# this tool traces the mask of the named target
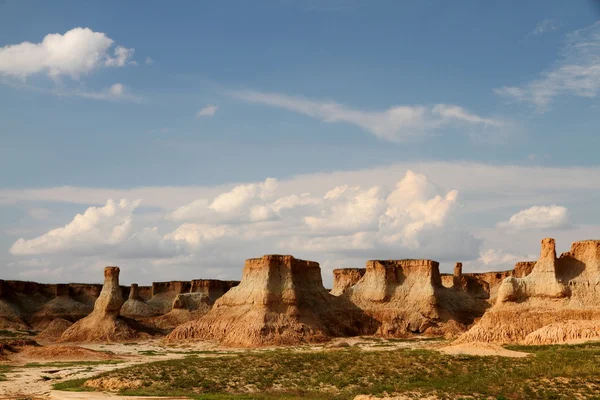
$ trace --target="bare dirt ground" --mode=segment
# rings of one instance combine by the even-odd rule
[[[213,351],[205,354],[198,354],[197,357],[215,357],[214,351],[234,352],[245,351],[265,351],[271,348],[264,348],[252,350],[244,349],[233,350],[220,348],[214,343],[204,342],[166,347],[158,339],[142,342],[130,343],[65,345],[47,344],[41,347],[27,349],[12,356],[1,364],[15,367],[10,371],[5,373],[6,381],[0,381],[0,400],[9,399],[55,400],[62,399],[122,399],[126,400],[139,399],[151,399],[151,397],[140,397],[118,396],[114,393],[100,392],[70,392],[53,390],[51,385],[66,380],[88,378],[101,373],[129,366],[157,361],[183,358],[190,352]],[[299,351],[329,351],[350,346],[372,351],[388,351],[401,348],[425,348],[434,349],[453,354],[465,354],[519,356],[527,354],[508,351],[501,348],[480,348],[468,349],[466,345],[448,347],[449,342],[441,340],[409,340],[395,339],[385,340],[369,337],[339,338],[322,345],[300,346],[293,348]],[[30,363],[39,363],[38,367]],[[169,399],[181,399],[176,396]]]
[[[69,392],[52,390],[52,385],[63,380],[85,378],[104,372],[137,364],[170,359],[182,358],[186,355],[174,348],[167,349],[155,340],[142,343],[120,344],[86,344],[67,346],[49,344],[41,348],[28,349],[17,354],[2,364],[15,366],[13,371],[6,373],[6,381],[0,381],[0,400],[9,399],[102,399],[107,398],[134,399],[139,397],[125,397],[107,393],[85,392]],[[120,363],[106,364],[78,364],[79,361],[101,361],[114,360]],[[210,344],[200,344],[184,350],[205,350],[212,347]],[[29,363],[38,363],[42,366],[24,366]],[[64,361],[64,365],[50,365]],[[81,351],[81,348],[93,351]],[[49,360],[49,353],[54,356]]]

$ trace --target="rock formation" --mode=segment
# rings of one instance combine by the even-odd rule
[[[529,274],[522,278],[512,276],[505,279],[500,286],[495,304],[482,318],[479,322],[460,338],[461,342],[481,341],[485,342],[506,343],[524,342],[530,344],[546,344],[588,339],[595,336],[600,339],[598,324],[600,317],[600,241],[585,241],[573,243],[570,251],[557,258],[554,239],[547,238],[542,240],[540,257]]]
[[[402,337],[417,333],[436,334],[455,334],[463,330],[476,318],[482,315],[487,305],[485,300],[478,298],[459,288],[447,288],[443,286],[437,262],[430,260],[373,260],[367,262],[365,275],[359,282],[344,293],[350,301],[378,322],[375,334],[386,337]]]
[[[60,318],[56,318],[48,324],[48,326],[38,334],[36,336],[36,340],[51,341],[55,341],[59,339],[62,335],[73,323],[67,320]]]
[[[330,293],[336,296],[343,294],[347,289],[355,285],[364,275],[366,270],[362,268],[345,268],[343,269],[334,269],[333,271],[334,279],[333,288]]]
[[[162,329],[172,329],[181,324],[198,319],[210,311],[213,303],[207,294],[199,292],[195,292],[191,293],[186,293],[177,295],[173,302],[171,311],[164,315],[146,320],[149,323]]]
[[[129,340],[145,335],[156,333],[147,327],[129,318],[120,317],[119,313],[123,302],[122,290],[119,285],[119,273],[120,271],[118,267],[106,267],[104,271],[104,284],[101,292],[95,303],[92,313],[78,321],[66,330],[61,336],[59,342],[109,342]]]
[[[196,280],[192,280],[190,292],[194,293],[196,292],[205,294],[210,299],[211,303],[215,301],[220,297],[224,295],[227,291],[239,284],[239,281],[226,281],[210,279],[200,279]]]
[[[160,314],[148,304],[140,297],[138,284],[131,284],[128,300],[122,306],[120,311],[120,315],[131,318],[137,319],[142,318],[146,318],[158,315]]]
[[[361,327],[372,325],[365,317],[363,313],[345,299],[331,295],[323,286],[319,264],[315,262],[300,260],[288,255],[266,255],[260,258],[246,260],[241,282],[216,301],[212,309],[201,318],[178,327],[166,337],[167,342],[174,343],[184,340],[218,340],[222,345],[245,347],[272,345],[288,345],[313,342],[323,342],[334,336],[349,336],[361,333]]]

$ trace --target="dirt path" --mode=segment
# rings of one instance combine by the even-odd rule
[[[43,399],[105,399],[109,398],[128,399],[151,399],[147,397],[124,397],[109,393],[91,392],[68,392],[52,390],[52,384],[66,380],[85,378],[91,377],[100,373],[138,364],[186,357],[181,349],[165,348],[154,342],[127,345],[123,344],[88,345],[80,345],[86,348],[99,351],[108,351],[112,353],[114,358],[122,362],[114,364],[78,365],[76,361],[65,361],[73,365],[60,366],[24,367],[29,362],[47,363],[64,361],[60,359],[51,360],[27,359],[16,357],[7,363],[16,367],[6,374],[7,381],[0,381],[0,400],[11,399],[21,399],[25,398],[34,400]],[[206,350],[206,346],[199,348],[190,348],[184,350]]]

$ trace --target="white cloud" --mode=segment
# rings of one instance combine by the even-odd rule
[[[211,201],[205,198],[198,199],[186,205],[179,207],[169,215],[169,218],[176,221],[191,220],[201,220],[222,221],[243,220],[250,219],[255,220],[268,217],[271,213],[267,210],[256,208],[257,202],[270,198],[277,187],[277,180],[273,178],[267,178],[264,182],[256,184],[249,184],[239,185],[226,192],[220,194]]]
[[[551,19],[546,18],[538,23],[532,32],[533,35],[538,35],[551,31],[557,30],[559,26],[559,24],[555,21]]]
[[[520,86],[506,86],[494,90],[497,94],[534,105],[539,111],[545,111],[556,97],[564,95],[576,96],[586,98],[595,98],[600,90],[600,21],[591,26],[574,32],[567,36],[567,43],[561,54],[561,59],[551,68],[541,74],[540,78]]]
[[[102,67],[121,67],[129,63],[134,51],[118,45],[111,56],[109,49],[113,46],[114,41],[101,32],[95,32],[88,28],[74,28],[62,35],[57,33],[46,35],[40,43],[23,42],[15,45],[8,45],[0,48],[0,74],[23,79],[39,73],[45,73],[53,79],[57,79],[62,76],[69,76],[73,79],[77,79]]]
[[[146,57],[145,62],[145,63],[149,65],[154,63],[154,60],[152,58],[148,57]]]
[[[499,223],[500,227],[512,228],[517,230],[538,229],[558,229],[568,227],[570,224],[570,219],[568,210],[566,207],[554,205],[548,206],[534,206],[512,215],[508,221]]]
[[[484,118],[471,113],[459,106],[453,105],[439,104],[432,107],[420,106],[395,106],[383,111],[367,111],[355,109],[332,101],[318,101],[274,93],[265,93],[249,90],[228,92],[233,97],[251,103],[261,104],[273,107],[285,109],[303,114],[327,123],[341,122],[358,126],[379,138],[394,142],[400,142],[413,138],[430,134],[443,127],[452,126],[467,126],[482,129],[504,129],[508,125],[505,121],[489,118]]]
[[[124,199],[117,203],[109,199],[104,207],[90,207],[82,214],[77,214],[71,222],[62,227],[54,229],[38,237],[28,240],[21,238],[16,241],[9,250],[12,255],[28,255],[70,253],[82,255],[92,255],[110,251],[116,252],[124,257],[156,257],[163,253],[170,254],[176,252],[176,248],[169,243],[163,243],[163,239],[158,233],[157,228],[145,228],[137,232],[132,229],[133,212],[140,204],[141,200],[129,201]]]
[[[141,103],[145,101],[143,97],[132,94],[130,90],[126,86],[121,83],[116,83],[101,91],[97,92],[76,90],[77,91],[55,91],[54,94],[65,96],[78,96],[97,100],[120,101],[128,101],[136,103]]]
[[[218,109],[218,107],[213,105],[209,105],[204,107],[197,112],[196,117],[213,117]]]

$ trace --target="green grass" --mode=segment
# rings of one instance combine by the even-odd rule
[[[12,366],[4,365],[0,365],[0,381],[6,381],[7,379],[6,375],[5,374],[11,371],[14,367]]]
[[[125,361],[119,360],[100,360],[98,361],[82,361],[60,362],[38,363],[27,363],[24,367],[28,368],[49,367],[62,368],[80,366],[90,366],[110,364],[119,364]]]
[[[93,391],[95,389],[84,386],[86,378],[80,379],[70,380],[58,383],[53,384],[53,389],[57,390],[68,391],[75,391],[79,392],[84,391]]]
[[[155,350],[141,350],[137,352],[141,355],[150,356],[159,356],[167,354],[164,352],[159,352]]]
[[[282,349],[273,351],[245,352],[214,357],[194,357],[148,363],[111,371],[98,376],[143,381],[136,389],[122,390],[120,394],[151,396],[188,396],[198,399],[298,399],[302,398],[321,399],[351,399],[358,394],[372,394],[377,395],[397,393],[409,394],[417,398],[424,395],[434,394],[443,399],[454,399],[466,396],[507,400],[542,399],[600,398],[600,343],[571,346],[552,346],[532,347],[512,346],[511,349],[531,352],[535,356],[524,358],[511,358],[444,355],[431,350],[415,349],[399,349],[387,351],[367,351],[350,348],[333,351],[300,352]],[[83,387],[84,380],[77,383],[64,382],[71,390]]]
[[[12,338],[28,336],[33,336],[37,333],[33,331],[23,330],[15,330],[17,331],[9,330],[0,330],[0,337],[8,337]]]

